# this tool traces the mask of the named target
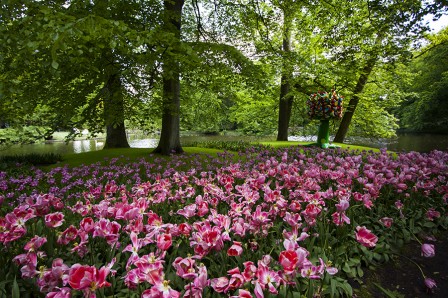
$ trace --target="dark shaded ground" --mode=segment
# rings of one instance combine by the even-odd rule
[[[448,297],[448,232],[446,231],[436,235],[437,240],[433,242],[426,241],[435,245],[435,249],[436,255],[432,258],[426,258],[421,256],[421,245],[416,242],[412,242],[406,245],[401,254],[396,256],[389,262],[379,267],[375,270],[365,270],[365,275],[362,279],[362,284],[355,281],[350,282],[355,290],[356,297],[362,298],[375,297],[394,297],[399,298],[403,297],[407,298],[422,297]],[[417,265],[412,262],[417,263],[421,268],[426,276],[434,279],[437,284],[437,288],[434,293],[428,292],[425,286],[423,277]]]

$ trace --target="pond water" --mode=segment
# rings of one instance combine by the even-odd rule
[[[386,148],[393,151],[411,151],[428,152],[432,150],[448,150],[448,135],[424,134],[401,134],[395,139],[382,139],[352,138],[347,140],[347,144],[362,145],[378,148]],[[56,141],[38,144],[20,145],[14,145],[0,151],[0,155],[28,154],[29,153],[57,153],[61,154],[78,153],[100,150],[104,147],[104,139],[93,139],[89,140],[79,140],[68,142],[69,143]],[[217,140],[236,141],[240,140],[255,141],[266,141],[273,140],[273,137],[235,136],[207,136],[201,135],[199,136],[181,136],[181,142],[185,144],[194,141],[210,141]],[[144,137],[137,135],[129,135],[129,143],[132,148],[155,148],[158,143],[158,136],[150,137]],[[315,141],[315,136],[307,137],[290,137],[290,140],[305,141]]]
[[[408,151],[429,152],[433,150],[437,150],[448,151],[448,135],[438,134],[431,134],[427,133],[423,134],[400,133],[397,138],[393,139],[384,139],[368,140],[370,139],[358,140],[354,139],[349,141],[353,141],[353,144],[357,144],[364,145],[377,148],[386,148],[392,151],[399,152],[404,151]]]

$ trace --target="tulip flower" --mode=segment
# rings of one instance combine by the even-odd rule
[[[54,212],[56,213],[53,213],[45,215],[45,226],[53,228],[58,227],[62,225],[64,221],[64,217],[63,213],[59,212]]]
[[[369,230],[363,226],[357,226],[356,229],[356,240],[361,244],[366,247],[370,248],[375,246],[379,238],[375,235]]]
[[[243,250],[241,242],[234,241],[234,244],[229,248],[227,252],[228,256],[238,256],[242,254]]]
[[[427,287],[428,291],[433,292],[434,292],[435,288],[437,288],[436,282],[433,279],[429,278],[425,278],[424,282],[426,287]]]
[[[435,248],[433,244],[423,244],[421,247],[421,255],[425,257],[434,257],[435,255]]]

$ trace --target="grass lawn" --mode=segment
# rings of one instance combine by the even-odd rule
[[[129,159],[129,161],[138,160],[142,158],[148,159],[154,148],[122,148],[118,149],[107,149],[103,150],[80,153],[76,153],[64,155],[62,161],[56,164],[49,166],[43,168],[51,168],[58,167],[66,165],[73,167],[79,166],[83,164],[85,165],[92,164],[98,162],[103,162],[109,159],[123,156]],[[205,148],[191,147],[184,147],[185,154],[208,154],[214,156],[223,151],[223,150]],[[167,155],[166,158],[170,158]]]
[[[64,155],[62,161],[57,164],[44,167],[47,168],[52,168],[67,165],[74,168],[75,166],[92,164],[98,162],[103,162],[109,159],[124,156],[130,161],[137,160],[142,158],[149,159],[151,154],[154,149],[152,148],[122,148],[118,149],[111,149]],[[207,154],[213,156],[217,156],[218,153],[224,152],[224,150],[198,147],[197,147],[183,147],[185,154]],[[260,144],[277,148],[282,148],[292,146],[303,146],[311,144],[311,142],[287,141],[273,141],[269,142],[259,142]],[[334,143],[344,149],[353,150],[379,152],[379,149],[369,147],[343,144],[339,143]],[[235,156],[235,161],[237,161],[238,156]]]
[[[290,141],[273,141],[271,142],[258,142],[261,144],[274,147],[277,148],[281,148],[291,146],[295,146],[297,145],[304,146],[312,144],[313,142]],[[379,152],[380,150],[381,149],[363,146],[359,146],[350,144],[336,143],[330,143],[332,144],[340,147],[343,149],[366,151],[368,151]]]

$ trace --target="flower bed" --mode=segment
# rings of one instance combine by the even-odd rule
[[[352,295],[347,277],[363,276],[362,265],[374,265],[388,260],[393,247],[400,246],[415,236],[422,240],[440,227],[447,227],[446,202],[448,195],[448,153],[436,151],[429,154],[405,153],[394,156],[385,153],[349,152],[338,149],[324,152],[316,148],[294,148],[284,149],[252,149],[239,153],[240,163],[232,163],[233,157],[226,152],[217,158],[207,157],[175,156],[169,161],[154,157],[152,162],[144,161],[126,163],[125,159],[114,159],[103,165],[98,164],[71,169],[59,168],[46,172],[34,168],[27,173],[0,173],[0,262],[7,265],[0,269],[0,290],[7,296],[18,294],[53,297],[206,297],[214,296],[263,297],[268,294],[293,297],[297,295]],[[427,240],[421,252],[430,258],[436,251]]]

